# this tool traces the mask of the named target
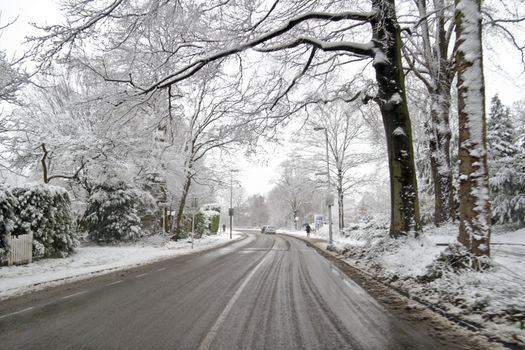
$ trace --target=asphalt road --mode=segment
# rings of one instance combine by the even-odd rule
[[[280,235],[250,234],[247,239],[222,248],[163,261],[140,268],[48,290],[28,296],[0,303],[0,348],[4,350],[13,349],[282,349],[454,349],[452,345],[439,343],[416,324],[410,324],[391,313],[316,251],[297,239]]]

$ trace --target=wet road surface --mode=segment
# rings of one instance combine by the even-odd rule
[[[215,250],[167,260],[125,272],[112,274],[0,303],[0,349],[290,349],[455,349],[453,345],[440,343],[416,324],[408,323],[388,311],[365,291],[314,250],[295,238],[279,235],[250,234],[247,239]]]

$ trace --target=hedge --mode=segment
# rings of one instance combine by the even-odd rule
[[[40,184],[38,185],[27,185],[10,188],[0,188],[0,214],[2,223],[0,227],[0,254],[5,261],[7,251],[6,236],[10,234],[14,236],[33,233],[33,258],[64,257],[72,253],[76,242],[76,235],[73,229],[69,195],[66,190],[60,187]]]

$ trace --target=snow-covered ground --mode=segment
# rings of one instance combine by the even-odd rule
[[[132,244],[124,244],[117,246],[100,246],[94,245],[77,247],[74,254],[66,258],[60,259],[43,259],[27,265],[0,267],[0,300],[17,295],[23,294],[52,285],[56,285],[128,268],[180,255],[188,254],[230,242],[229,234],[220,234],[212,236],[205,236],[194,241],[194,250],[189,240],[182,240],[177,242],[171,241],[168,237],[159,235],[145,237],[141,240]],[[234,241],[240,239],[243,234],[235,232],[233,236]]]
[[[344,238],[336,231],[333,236],[334,244],[337,251],[343,254],[351,265],[358,267],[396,288],[402,290],[415,298],[444,310],[448,315],[459,318],[479,328],[481,333],[504,342],[525,345],[525,229],[512,232],[494,233],[492,239],[492,259],[494,267],[485,272],[465,271],[459,274],[449,271],[444,271],[442,277],[431,280],[424,280],[420,277],[428,275],[427,269],[446,248],[446,244],[456,242],[458,226],[450,225],[438,228],[425,228],[423,236],[419,239],[410,238],[393,240],[387,237],[387,230],[371,227],[362,227],[346,232]],[[327,231],[325,227],[319,232],[311,234],[311,238],[327,239]],[[306,237],[305,231],[295,231],[278,230],[282,232]]]

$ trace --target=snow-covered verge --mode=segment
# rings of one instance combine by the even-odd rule
[[[139,241],[133,243],[109,246],[82,246],[75,248],[75,252],[66,258],[50,259],[43,259],[27,265],[0,267],[0,301],[13,296],[20,295],[49,286],[62,284],[136,266],[145,264],[164,259],[207,249],[230,241],[229,234],[218,235],[207,236],[194,240],[194,249],[192,249],[190,240],[172,241],[167,236],[157,235],[145,237]],[[234,241],[240,239],[243,234],[235,232],[233,236]]]
[[[525,345],[525,262],[525,229],[513,232],[504,232],[493,236],[492,254],[493,266],[485,272],[465,271],[459,274],[452,271],[442,271],[442,276],[436,279],[428,278],[429,272],[428,268],[447,247],[447,243],[455,242],[458,230],[456,226],[450,225],[437,228],[427,226],[421,238],[390,239],[385,228],[364,227],[354,226],[352,230],[345,232],[345,238],[336,231],[333,236],[335,250],[343,256],[347,262],[371,274],[384,283],[388,284],[414,298],[443,311],[451,317],[468,323],[482,334],[505,343]],[[327,233],[325,229],[311,235],[312,238],[327,239]],[[305,236],[304,231],[287,233]]]

